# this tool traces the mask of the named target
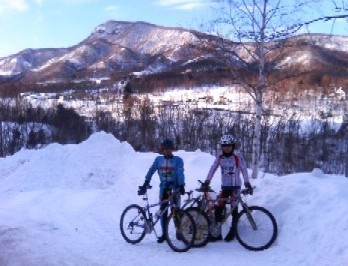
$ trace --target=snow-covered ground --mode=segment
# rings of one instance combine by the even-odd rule
[[[143,183],[145,173],[157,153],[136,153],[128,143],[118,141],[112,135],[101,132],[94,134],[86,141],[78,145],[64,145],[52,144],[41,150],[23,150],[10,157],[0,159],[0,266],[51,266],[74,265],[89,266],[106,265],[149,265],[153,266],[190,265],[271,265],[346,266],[348,262],[348,179],[342,176],[326,175],[319,170],[308,173],[295,174],[279,177],[267,174],[251,182],[257,187],[253,196],[248,199],[249,204],[264,206],[275,215],[279,228],[279,235],[273,246],[267,250],[260,252],[247,251],[237,241],[210,243],[205,247],[192,249],[185,253],[174,253],[166,243],[160,244],[156,243],[154,234],[147,235],[141,243],[134,245],[128,244],[122,237],[119,230],[119,220],[122,210],[131,203],[141,203],[141,199],[137,195],[137,187]],[[197,179],[204,179],[214,158],[210,155],[201,151],[187,152],[179,150],[175,153],[183,157],[185,166],[187,189],[195,189],[198,185]],[[154,176],[152,182],[154,187],[150,192],[150,198],[155,202],[158,191],[158,177]],[[218,191],[220,177],[217,173],[213,180],[212,186]]]

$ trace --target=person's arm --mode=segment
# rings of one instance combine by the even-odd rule
[[[216,171],[219,166],[220,162],[220,156],[217,156],[209,171],[205,181],[209,183],[210,183],[210,182],[214,175]]]
[[[181,186],[185,186],[185,182],[184,167],[184,163],[182,158],[181,157],[177,157],[176,174],[176,175],[178,179],[178,185]]]
[[[253,189],[249,180],[248,172],[247,171],[246,164],[243,157],[240,155],[239,154],[240,169],[242,173],[244,181],[244,186],[248,189],[250,194],[253,195]]]
[[[145,183],[146,181],[148,185],[149,184],[151,180],[153,175],[158,168],[158,158],[160,157],[156,157],[156,158],[153,163],[148,170],[148,171],[145,177]]]
[[[138,195],[143,195],[145,194],[149,184],[150,184],[151,179],[153,175],[157,169],[158,168],[157,165],[158,165],[157,161],[158,159],[156,158],[153,163],[150,167],[145,177],[145,180],[142,186],[139,186]]]
[[[247,170],[245,161],[243,157],[241,156],[243,155],[238,154],[239,159],[240,169],[241,172],[243,177],[244,183],[245,185],[245,183],[249,183],[250,185],[249,178]]]

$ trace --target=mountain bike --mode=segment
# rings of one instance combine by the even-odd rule
[[[147,190],[152,188],[152,186],[148,185],[147,189],[142,198],[145,202],[144,206],[142,207],[137,204],[132,204],[125,208],[121,215],[120,222],[120,228],[122,236],[128,243],[135,244],[140,242],[144,239],[145,235],[154,232],[157,238],[158,237],[155,226],[161,218],[167,211],[171,211],[165,225],[165,238],[169,246],[176,252],[187,252],[192,246],[195,238],[196,230],[195,223],[191,215],[186,211],[178,207],[175,201],[175,197],[178,192],[175,188],[169,191],[168,199],[151,204],[149,202]],[[164,204],[168,204],[162,211],[159,207]],[[152,211],[156,207],[157,211],[154,215]]]
[[[192,190],[188,192],[186,192],[187,196],[187,200],[186,198],[184,205],[183,203],[182,209],[184,209],[188,212],[189,212],[193,219],[195,223],[196,227],[196,235],[195,239],[193,243],[193,247],[202,247],[206,245],[209,241],[210,237],[209,229],[211,224],[210,219],[206,213],[205,213],[201,207],[201,203],[203,199],[201,194],[195,197],[193,197],[193,192]]]
[[[191,202],[199,207],[198,208],[208,216],[210,222],[209,233],[212,236],[217,236],[220,232],[220,227],[215,220],[215,206],[218,200],[222,200],[226,202],[229,207],[225,207],[223,214],[223,223],[225,223],[230,216],[234,209],[241,205],[242,209],[236,218],[236,238],[241,245],[247,249],[255,251],[260,251],[268,248],[273,244],[277,237],[278,230],[277,223],[272,213],[263,207],[257,206],[248,206],[246,202],[246,196],[251,194],[250,189],[242,189],[235,195],[234,199],[226,198],[213,199],[210,193],[215,191],[208,187],[206,190],[196,189],[198,191],[203,193]]]

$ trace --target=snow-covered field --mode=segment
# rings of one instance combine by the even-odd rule
[[[0,265],[5,266],[120,265],[149,265],[153,266],[190,265],[271,265],[346,266],[348,262],[348,179],[342,176],[326,175],[317,169],[310,173],[295,174],[279,177],[267,174],[251,182],[257,187],[253,196],[249,197],[248,204],[264,206],[275,215],[279,228],[278,238],[272,247],[259,253],[245,250],[237,241],[210,243],[205,247],[192,249],[185,253],[174,253],[166,243],[160,244],[156,243],[154,235],[147,235],[140,244],[132,245],[125,242],[119,231],[119,220],[122,210],[131,203],[142,203],[137,193],[137,187],[142,184],[147,169],[157,153],[136,153],[128,143],[120,142],[111,135],[101,132],[93,135],[86,141],[78,145],[64,145],[52,144],[41,150],[22,150],[12,156],[0,159]],[[204,179],[214,158],[210,155],[199,151],[187,152],[179,150],[175,153],[183,157],[185,164],[187,189],[195,189],[198,185],[197,179]],[[149,192],[153,201],[157,199],[158,176],[154,176],[152,183],[155,187]],[[211,185],[218,191],[220,177],[217,173]]]

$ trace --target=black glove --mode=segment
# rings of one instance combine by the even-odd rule
[[[179,193],[182,195],[186,194],[185,193],[185,189],[184,185],[181,185],[179,188]]]
[[[209,180],[205,180],[205,182],[201,184],[200,190],[204,192],[208,192],[209,190],[210,181]]]
[[[253,196],[253,189],[250,183],[251,182],[245,182],[244,186],[245,184],[245,186],[248,190],[251,196],[252,194]]]
[[[138,193],[138,195],[144,195],[146,192],[146,187],[142,186],[139,186]]]
[[[147,188],[149,184],[149,181],[145,181],[143,185],[141,186],[139,186],[138,195],[144,195],[146,192]]]

